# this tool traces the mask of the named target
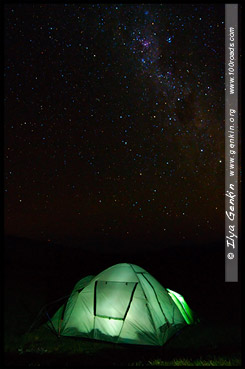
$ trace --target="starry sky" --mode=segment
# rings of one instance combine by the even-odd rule
[[[77,243],[91,239],[118,239],[127,241],[158,240],[163,244],[188,242],[198,244],[224,239],[224,127],[224,23],[225,8],[223,4],[7,4],[4,11],[4,105],[5,109],[4,148],[5,233],[40,240],[65,242],[72,240]]]

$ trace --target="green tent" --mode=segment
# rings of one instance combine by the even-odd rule
[[[118,343],[124,343],[148,345],[162,345],[175,333],[183,327],[194,322],[193,314],[182,296],[171,290],[166,289],[152,276],[142,268],[133,264],[122,263],[113,266],[105,270],[96,276],[88,276],[80,280],[75,286],[67,301],[55,314],[48,324],[58,335],[84,337]]]

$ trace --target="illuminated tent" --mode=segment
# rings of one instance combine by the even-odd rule
[[[119,343],[124,343],[148,345],[163,345],[173,334],[186,325],[194,323],[193,314],[182,296],[171,290],[166,289],[151,275],[139,266],[124,263],[115,265],[105,270],[96,276],[88,276],[80,280],[75,286],[67,301],[55,314],[48,324],[58,335],[83,337]]]

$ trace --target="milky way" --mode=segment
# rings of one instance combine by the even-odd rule
[[[223,236],[224,214],[224,5],[178,5],[162,4],[156,5],[104,4],[10,4],[5,6],[5,222],[7,233],[41,239],[64,240],[70,237],[79,240],[90,238],[151,239],[198,242]]]

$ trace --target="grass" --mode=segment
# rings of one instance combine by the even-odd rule
[[[18,338],[18,346],[8,347],[6,351],[6,366],[11,367],[22,366],[55,367],[70,368],[68,367],[107,366],[241,366],[241,360],[239,350],[235,350],[233,346],[228,349],[221,346],[210,347],[201,345],[200,338],[202,334],[202,330],[200,330],[195,347],[193,345],[186,349],[180,348],[181,344],[193,333],[191,329],[183,330],[181,334],[170,341],[166,346],[160,348],[125,345],[120,345],[103,342],[65,337],[58,338],[43,326]]]
[[[160,359],[158,360],[150,361],[146,364],[149,366],[241,366],[241,362],[240,358],[228,358],[216,356],[213,356],[209,358],[207,357],[206,359],[202,358],[196,360],[188,359],[182,358],[184,359],[179,359],[167,361],[164,361]],[[136,366],[140,366],[137,363],[136,364]],[[145,366],[144,362],[142,365]]]

